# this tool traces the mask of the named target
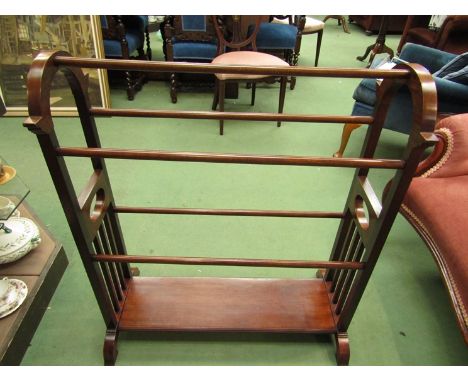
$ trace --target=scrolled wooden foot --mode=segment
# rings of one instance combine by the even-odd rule
[[[333,157],[337,158],[341,158],[343,155],[345,149],[349,140],[350,136],[353,131],[363,125],[360,124],[348,123],[346,124],[345,124],[343,128],[341,141],[339,150],[333,154]]]
[[[361,56],[356,57],[357,60],[364,61],[367,57],[374,47],[374,45],[372,45],[367,47],[365,53]]]
[[[104,365],[107,366],[114,366],[115,364],[118,353],[117,346],[118,330],[114,329],[108,329],[106,332],[103,349]]]
[[[335,352],[337,364],[339,366],[349,366],[350,352],[349,339],[347,333],[337,333],[333,336],[335,336],[336,354]]]
[[[325,275],[326,270],[324,269],[318,269],[316,272],[316,278],[323,279]]]

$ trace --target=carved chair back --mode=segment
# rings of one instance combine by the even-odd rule
[[[125,27],[120,16],[102,15],[100,16],[102,36],[104,40],[121,40],[125,35]]]
[[[210,42],[216,40],[216,34],[212,19],[210,16],[196,15],[184,15],[180,16],[173,16],[172,24],[173,30],[173,36],[176,40],[187,41],[197,41]]]
[[[255,26],[253,31],[250,36],[246,37],[241,34],[241,16],[234,16],[227,18],[212,16],[212,20],[218,37],[218,55],[224,53],[227,49],[239,51],[239,50],[246,49],[255,51],[257,50],[256,43],[256,38],[260,27],[262,16],[257,16],[255,20]]]

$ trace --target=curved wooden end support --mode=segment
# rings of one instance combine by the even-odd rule
[[[334,334],[335,337],[336,353],[335,352],[337,364],[339,366],[348,366],[350,357],[350,350],[348,334],[344,332]]]
[[[114,366],[115,364],[118,353],[117,346],[118,334],[118,330],[114,329],[108,329],[106,332],[103,349],[104,365],[107,366]]]
[[[22,124],[35,134],[48,134],[52,132],[54,126],[53,125],[50,109],[50,91],[52,81],[58,68],[54,63],[54,58],[59,55],[69,55],[68,53],[59,51],[41,51],[36,57],[31,65],[27,78],[28,94],[28,112],[29,116]]]

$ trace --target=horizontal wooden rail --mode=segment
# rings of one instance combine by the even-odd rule
[[[276,113],[259,113],[245,112],[193,111],[171,110],[155,110],[133,109],[119,109],[97,108],[91,108],[90,113],[95,116],[100,116],[139,117],[166,118],[189,119],[200,119],[217,120],[221,119],[228,120],[272,121],[297,122],[309,122],[338,123],[373,124],[373,116],[347,116],[313,115],[282,114]]]
[[[101,254],[91,256],[94,261],[106,262],[129,263],[142,263],[165,264],[194,265],[238,266],[269,267],[300,268],[315,268],[338,269],[363,269],[366,263],[360,262],[321,261],[289,260],[256,259],[220,258],[183,257],[153,256],[139,256],[121,255]]]
[[[374,69],[352,68],[326,68],[294,66],[286,67],[262,66],[235,65],[227,66],[210,64],[174,62],[165,62],[134,60],[106,59],[83,58],[64,56],[57,56],[53,58],[55,64],[69,66],[85,68],[98,68],[116,70],[131,70],[161,72],[200,73],[205,73],[212,74],[219,73],[242,74],[252,74],[282,76],[336,77],[343,78],[395,78],[406,79],[410,77],[410,71],[406,69],[394,69],[390,70]]]
[[[344,218],[344,212],[318,211],[301,211],[279,210],[258,210],[236,209],[209,209],[187,208],[169,208],[139,207],[116,206],[113,211],[120,213],[160,214],[200,215],[231,216],[246,216],[269,217],[280,217],[303,218]]]
[[[279,156],[235,154],[208,153],[192,152],[182,152],[116,149],[70,147],[56,148],[56,154],[64,156],[103,158],[149,160],[172,161],[199,162],[222,163],[252,164],[275,165],[316,166],[330,167],[371,168],[400,169],[405,167],[405,161],[401,160],[385,159],[340,158],[298,156]]]

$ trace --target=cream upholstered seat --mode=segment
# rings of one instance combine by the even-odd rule
[[[246,38],[242,40],[240,32],[240,16],[232,16],[232,41],[227,41],[222,30],[218,24],[217,16],[212,16],[218,38],[218,56],[212,60],[212,65],[238,65],[258,67],[258,66],[287,67],[290,65],[280,58],[273,55],[256,51],[256,37],[260,27],[261,17],[258,16],[252,33]],[[226,81],[247,81],[252,83],[252,91],[251,106],[255,101],[256,81],[273,76],[265,75],[243,74],[229,74],[215,73],[216,78],[215,91],[212,108],[215,111],[219,103],[219,110],[224,112],[224,105]],[[278,113],[282,113],[283,110],[287,78],[281,75]],[[219,119],[220,135],[224,134],[224,120]],[[226,48],[234,50],[224,54]],[[277,121],[277,127],[281,125],[281,121]],[[239,50],[247,47],[252,50]]]
[[[305,16],[305,24],[302,32],[305,34],[317,32],[320,30],[324,29],[325,25],[325,23],[324,22],[309,16]],[[273,18],[272,22],[274,23],[285,24],[289,24],[289,20],[287,19],[288,18],[284,19]]]
[[[303,31],[303,34],[312,34],[324,29],[325,25],[323,21],[307,16]]]
[[[252,51],[233,51],[221,55],[212,60],[212,64],[227,65],[238,65],[261,66],[289,67],[289,64],[278,57],[264,53]],[[225,74],[215,73],[216,77],[220,80],[231,80],[254,79],[259,79],[269,77],[268,75],[256,75],[234,74]]]
[[[309,16],[295,16],[294,19],[299,28],[299,38],[296,55],[300,55],[299,54],[301,43],[302,35],[306,35],[313,34],[317,33],[317,42],[316,49],[315,66],[318,66],[318,62],[320,53],[321,43],[323,31],[325,27],[325,23],[322,21]],[[273,23],[288,24],[289,22],[289,18],[280,19],[275,17],[272,21]],[[302,17],[306,20],[301,20]]]

